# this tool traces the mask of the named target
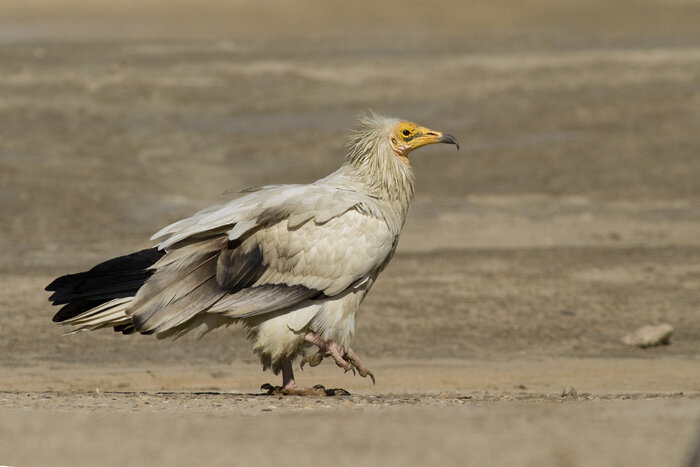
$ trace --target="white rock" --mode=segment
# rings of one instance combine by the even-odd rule
[[[666,345],[670,344],[670,338],[674,328],[669,324],[660,324],[658,325],[651,325],[643,326],[631,333],[626,335],[622,338],[622,342],[628,345],[642,347],[642,348],[661,345]]]

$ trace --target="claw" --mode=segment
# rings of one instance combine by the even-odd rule
[[[351,364],[347,362],[342,359],[336,359],[335,361],[337,366],[341,367],[342,368],[347,372],[351,370],[353,368]]]
[[[299,389],[301,388],[284,388],[280,386],[274,386],[269,383],[266,383],[261,386],[261,391],[266,391],[263,395],[270,396],[310,396],[314,397],[325,396],[347,396],[351,395],[347,390],[340,388],[326,388],[322,385],[316,385],[311,388]]]
[[[374,385],[376,385],[376,380],[372,372],[363,366],[356,354],[349,348],[344,357],[357,371],[361,377],[370,377]]]
[[[374,376],[372,372],[363,367],[359,367],[358,369],[357,367],[358,372],[361,377],[365,377],[369,376],[374,384],[376,384],[376,381]]]
[[[310,356],[304,357],[300,363],[300,368],[303,370],[305,364],[307,363],[312,367],[318,366],[322,361],[324,357],[321,353],[322,352],[318,352]]]
[[[346,373],[351,370],[352,370],[354,374],[354,371],[353,365],[344,358],[337,349],[331,349],[329,353],[333,358],[337,366],[338,366],[344,369]]]
[[[351,394],[346,390],[342,388],[333,388],[329,389],[325,389],[326,395],[329,396],[350,396]]]

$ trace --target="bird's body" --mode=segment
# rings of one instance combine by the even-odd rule
[[[356,368],[362,376],[370,375],[349,348],[360,304],[394,253],[414,191],[414,179],[406,155],[413,147],[401,148],[413,139],[416,147],[433,142],[457,143],[454,138],[401,121],[370,114],[364,117],[350,139],[345,165],[332,174],[309,185],[276,185],[247,190],[242,196],[224,204],[207,209],[162,229],[152,238],[160,241],[156,248],[108,261],[86,272],[61,277],[48,286],[55,304],[66,304],[53,319],[76,327],[76,331],[110,327],[125,333],[155,334],[160,338],[175,337],[192,332],[198,337],[215,328],[242,321],[264,366],[283,373],[285,390],[296,389],[290,364],[312,344],[319,346],[319,354],[303,359],[313,365],[329,354],[346,370]]]

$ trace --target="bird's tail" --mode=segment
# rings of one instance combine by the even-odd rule
[[[125,310],[143,284],[150,278],[154,271],[150,269],[166,252],[152,248],[109,260],[100,264],[85,272],[67,275],[57,278],[47,286],[45,290],[54,292],[49,299],[53,305],[65,305],[53,316],[53,321],[76,326],[75,331],[114,327],[115,330],[126,334],[134,332],[134,328]]]

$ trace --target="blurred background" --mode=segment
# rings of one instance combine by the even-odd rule
[[[357,346],[371,357],[448,358],[526,354],[589,356],[627,354],[618,337],[640,324],[669,322],[676,327],[675,345],[663,351],[696,355],[700,349],[700,161],[700,3],[680,0],[598,1],[339,2],[53,1],[30,2],[5,0],[0,9],[0,185],[1,191],[0,270],[4,276],[1,360],[123,361],[144,350],[157,362],[171,354],[216,361],[254,360],[240,330],[222,331],[200,343],[172,345],[104,333],[65,339],[48,322],[52,312],[41,289],[53,276],[83,269],[108,258],[150,246],[149,237],[162,226],[229,197],[223,192],[261,184],[310,182],[336,169],[342,161],[345,134],[359,113],[369,108],[455,134],[463,148],[431,147],[411,156],[417,177],[417,195],[394,263],[369,297],[360,320]],[[23,339],[26,327],[42,339]]]
[[[277,379],[262,373],[241,329],[221,329],[200,341],[160,342],[148,337],[116,335],[108,331],[66,337],[50,320],[52,314],[43,287],[56,276],[85,269],[103,260],[150,246],[149,237],[163,226],[233,196],[224,192],[261,184],[309,183],[342,164],[345,133],[360,112],[371,109],[456,135],[462,147],[428,147],[411,155],[418,191],[395,258],[362,306],[353,347],[377,376],[378,386],[344,375],[330,363],[303,374],[301,384],[331,383],[361,394],[416,392],[420,395],[445,391],[516,391],[555,395],[566,385],[614,399],[622,392],[698,394],[700,341],[700,2],[693,0],[582,0],[354,1],[38,0],[0,1],[0,384],[5,391],[84,391],[199,390],[255,392],[261,383]],[[697,404],[669,412],[666,406],[646,406],[637,416],[571,430],[568,414],[553,432],[546,429],[551,410],[536,429],[517,407],[489,430],[505,465],[521,465],[522,436],[533,434],[531,465],[637,465],[642,456],[653,465],[677,465],[699,412]],[[647,350],[621,344],[620,337],[644,324],[672,324],[672,344]],[[451,445],[460,466],[462,437]],[[430,465],[425,448],[412,457]],[[522,421],[521,430],[509,431],[511,418]],[[29,431],[35,434],[52,425],[36,424]],[[599,464],[585,461],[592,455],[604,456]],[[417,426],[413,417],[397,425]]]

